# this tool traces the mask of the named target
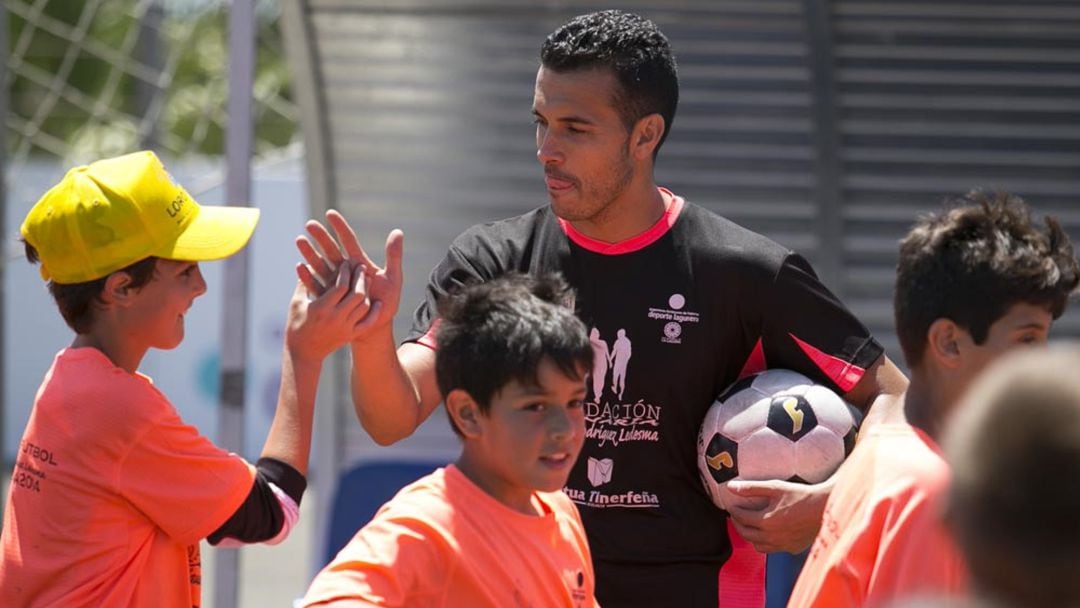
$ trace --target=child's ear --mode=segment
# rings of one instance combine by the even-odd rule
[[[101,291],[100,298],[106,305],[117,305],[124,306],[130,301],[133,290],[131,286],[132,278],[127,272],[119,271],[111,274],[106,278],[105,284]]]
[[[930,325],[927,335],[926,355],[930,356],[941,366],[947,369],[955,369],[961,366],[961,341],[965,336],[966,332],[950,319],[944,318],[939,318]]]
[[[630,139],[630,152],[633,158],[640,160],[651,159],[655,150],[665,131],[665,121],[659,113],[653,113],[639,119],[633,128]]]
[[[482,428],[478,420],[483,415],[474,399],[465,390],[455,389],[446,394],[445,405],[451,417],[464,436],[474,438],[482,434]]]

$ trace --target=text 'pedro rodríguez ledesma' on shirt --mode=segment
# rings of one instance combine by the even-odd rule
[[[616,446],[630,442],[660,442],[660,430],[661,406],[639,399],[630,401],[625,394],[628,378],[632,371],[631,362],[633,349],[632,340],[626,329],[619,328],[613,336],[603,336],[597,327],[590,329],[590,339],[595,355],[588,383],[588,399],[585,405],[586,441],[597,447]],[[603,486],[611,482],[617,463],[614,458],[587,456],[587,478],[591,487],[587,489],[564,488],[566,492],[576,503],[592,507],[659,508],[659,499],[654,493],[643,491],[623,491],[616,494],[605,492]],[[675,333],[667,329],[665,337]]]

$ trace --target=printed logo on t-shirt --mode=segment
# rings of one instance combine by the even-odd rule
[[[589,456],[587,463],[587,473],[589,481],[594,487],[599,486],[611,481],[613,469],[613,462],[611,458],[597,459]]]
[[[192,587],[201,587],[201,558],[199,545],[196,544],[187,546],[188,565],[189,571],[189,582]]]
[[[684,329],[684,324],[695,324],[700,322],[700,314],[695,312],[684,310],[686,303],[685,297],[681,294],[675,293],[668,298],[667,308],[659,307],[649,307],[648,318],[665,322],[662,327],[661,342],[671,344],[681,344],[681,339]]]
[[[617,329],[615,338],[610,344],[604,340],[598,328],[593,327],[590,332],[590,340],[595,356],[589,382],[590,399],[585,405],[586,438],[596,442],[597,446],[616,445],[628,441],[659,442],[659,432],[661,407],[639,400],[627,403],[624,398],[628,382],[632,352],[632,342],[625,329]]]
[[[587,595],[584,585],[585,581],[585,576],[583,571],[579,569],[564,569],[562,573],[564,579],[570,591],[574,606],[579,607],[585,606]]]
[[[631,490],[622,492],[610,493],[597,490],[580,490],[565,486],[562,491],[577,505],[596,508],[659,508],[660,504],[659,497],[652,492]]]
[[[59,466],[55,452],[25,439],[21,443],[16,459],[15,470],[12,475],[11,482],[12,489],[20,489],[40,493],[48,477],[48,472],[50,468]]]

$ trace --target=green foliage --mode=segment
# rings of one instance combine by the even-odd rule
[[[29,0],[9,0],[10,112],[16,130],[10,144],[29,153],[81,158],[97,157],[148,147],[179,154],[221,155],[224,151],[228,81],[228,4],[222,1],[182,2],[160,0],[151,11],[136,11],[132,0],[104,0],[100,3],[53,0],[37,7]],[[255,144],[257,153],[291,143],[296,127],[275,2],[258,2],[256,43],[257,57],[254,92]]]

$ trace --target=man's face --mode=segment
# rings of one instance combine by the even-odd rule
[[[549,199],[556,215],[568,221],[597,221],[624,194],[634,175],[634,168],[629,155],[629,133],[613,104],[618,85],[614,75],[608,70],[596,69],[560,72],[541,67],[537,74],[533,106],[536,129],[537,158],[543,166]]]

